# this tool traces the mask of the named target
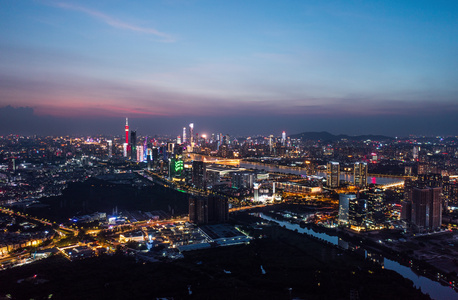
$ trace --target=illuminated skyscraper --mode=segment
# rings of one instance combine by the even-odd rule
[[[260,185],[259,183],[255,183],[253,184],[254,194],[254,201],[257,202],[259,201],[259,189]]]
[[[187,141],[186,136],[186,127],[183,127],[183,138],[182,143],[185,144],[186,144]]]
[[[123,145],[123,156],[126,157],[128,156],[129,148],[129,131],[128,118],[126,118],[125,133],[125,143]]]
[[[146,136],[144,141],[143,148],[143,152],[142,161],[147,161],[147,154],[148,150],[147,152],[148,146],[148,139]]]
[[[356,195],[352,194],[339,194],[339,206],[338,221],[341,222],[348,223],[349,221],[349,214],[350,200],[355,199],[356,199]]]
[[[327,165],[327,171],[326,169],[327,175],[327,183],[328,187],[335,188],[339,187],[340,185],[340,164],[337,162],[329,162]]]
[[[137,162],[142,162],[143,160],[144,149],[142,145],[138,145],[140,146],[137,146],[137,153],[136,158],[137,156]]]
[[[194,127],[194,123],[190,123],[189,125],[190,131],[190,137],[189,142],[190,140],[191,149],[193,146],[194,138],[193,133],[194,135],[193,131]]]
[[[354,185],[360,187],[365,187],[367,184],[367,163],[356,162],[354,165]]]
[[[281,140],[282,146],[285,146],[286,144],[286,132],[284,131],[283,130]]]

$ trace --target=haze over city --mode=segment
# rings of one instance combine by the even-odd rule
[[[0,16],[0,134],[122,134],[124,118],[129,117],[132,127],[145,134],[162,133],[178,135],[181,127],[195,121],[197,133],[219,131],[237,135],[294,133],[326,130],[336,134],[381,134],[393,136],[405,136],[409,134],[436,135],[457,135],[458,98],[457,23],[458,4],[453,1],[385,1],[381,2],[339,1],[288,1],[277,3],[266,1],[176,1],[96,1],[3,1]]]

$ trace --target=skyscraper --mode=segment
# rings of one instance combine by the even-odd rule
[[[143,162],[143,159],[144,149],[142,145],[138,145],[140,146],[137,146],[137,155],[136,153],[137,162]]]
[[[365,187],[367,184],[367,167],[368,169],[367,163],[357,162],[354,165],[354,185],[360,187]]]
[[[194,123],[190,123],[189,125],[190,133],[190,137],[189,139],[191,147],[193,147],[193,145],[194,139],[193,141],[194,136],[193,135]]]
[[[418,229],[431,230],[440,228],[442,221],[442,212],[441,199],[442,187],[428,187],[420,188],[414,187],[412,190],[412,209],[411,218],[412,224],[416,225]]]
[[[259,201],[259,191],[260,185],[259,183],[255,183],[253,184],[254,194],[254,201],[257,202]]]
[[[327,165],[327,171],[326,169],[327,175],[327,183],[328,187],[335,188],[339,187],[340,185],[340,164],[337,162],[329,162]]]
[[[193,197],[189,199],[189,221],[194,223],[197,224],[207,224],[208,222],[208,199],[203,197]]]
[[[348,223],[349,221],[349,214],[350,200],[352,199],[356,199],[356,195],[352,194],[339,194],[339,208],[338,221],[341,222]]]
[[[204,162],[202,161],[193,161],[192,164],[192,182],[195,187],[201,189],[205,189],[206,187],[206,167]]]
[[[130,143],[131,149],[131,160],[136,161],[137,159],[137,148],[136,143],[137,145],[136,131],[131,131],[131,145]]]
[[[284,130],[282,133],[281,142],[282,146],[285,146],[286,144],[286,133]]]
[[[183,127],[183,136],[182,143],[185,144],[186,144],[187,141],[186,136],[186,127]]]
[[[191,197],[189,200],[189,221],[199,225],[202,225],[210,223],[222,223],[228,221],[229,212],[229,208],[227,199],[215,196],[211,196],[209,197]]]
[[[125,143],[123,145],[123,156],[126,157],[128,156],[129,148],[129,131],[128,118],[126,118],[125,131]]]
[[[107,140],[108,156],[110,159],[112,156],[112,140]]]

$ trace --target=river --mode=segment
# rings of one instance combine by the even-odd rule
[[[451,287],[441,285],[439,282],[430,279],[423,276],[420,276],[414,273],[411,268],[404,266],[397,262],[384,257],[384,268],[394,271],[406,278],[410,279],[416,287],[421,289],[423,293],[429,294],[432,299],[441,300],[454,300],[458,299],[458,293],[454,291]],[[266,220],[275,222],[282,226],[290,230],[296,230],[300,233],[304,233],[324,240],[334,245],[339,245],[339,237],[335,236],[331,236],[325,233],[319,233],[307,228],[302,228],[298,225],[285,221],[278,221],[261,213],[260,217]]]
[[[239,167],[250,169],[266,170],[267,172],[286,173],[305,176],[307,171],[303,168],[296,168],[284,166],[280,167],[275,167],[267,165],[249,163],[245,162],[241,162]],[[405,180],[401,177],[382,177],[368,176],[367,180],[368,184],[370,183],[383,185],[388,184],[399,182]],[[340,178],[341,181],[353,182],[353,175],[346,173],[341,173]],[[326,177],[326,173],[318,173],[317,176]]]
[[[234,165],[234,161],[238,162],[241,168],[263,170],[274,173],[282,173],[300,175],[307,176],[305,168],[294,167],[284,166],[274,166],[267,164],[245,162],[240,159],[233,159],[229,165]],[[404,181],[404,178],[400,177],[386,177],[368,176],[367,181],[369,183],[384,185]],[[209,163],[215,162],[221,162],[225,160],[225,159],[204,155],[198,154],[190,154],[189,157],[192,161],[193,160],[205,161]],[[341,181],[353,182],[353,175],[346,173],[341,173],[340,178]],[[326,174],[321,172],[316,175],[323,177],[326,177]]]

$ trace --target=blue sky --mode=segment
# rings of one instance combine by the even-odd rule
[[[83,120],[112,120],[126,118],[174,124],[181,121],[185,125],[191,121],[205,123],[209,130],[242,131],[231,127],[232,121],[252,117],[256,122],[247,122],[250,131],[264,133],[286,130],[293,132],[320,130],[351,134],[374,133],[397,135],[412,133],[437,134],[458,134],[454,118],[458,117],[458,1],[115,1],[0,1],[0,107],[32,108],[38,127],[44,118],[77,123]],[[15,132],[14,124],[9,122],[3,130]],[[365,120],[365,126],[358,126],[354,118]],[[161,130],[176,130],[165,125]]]

